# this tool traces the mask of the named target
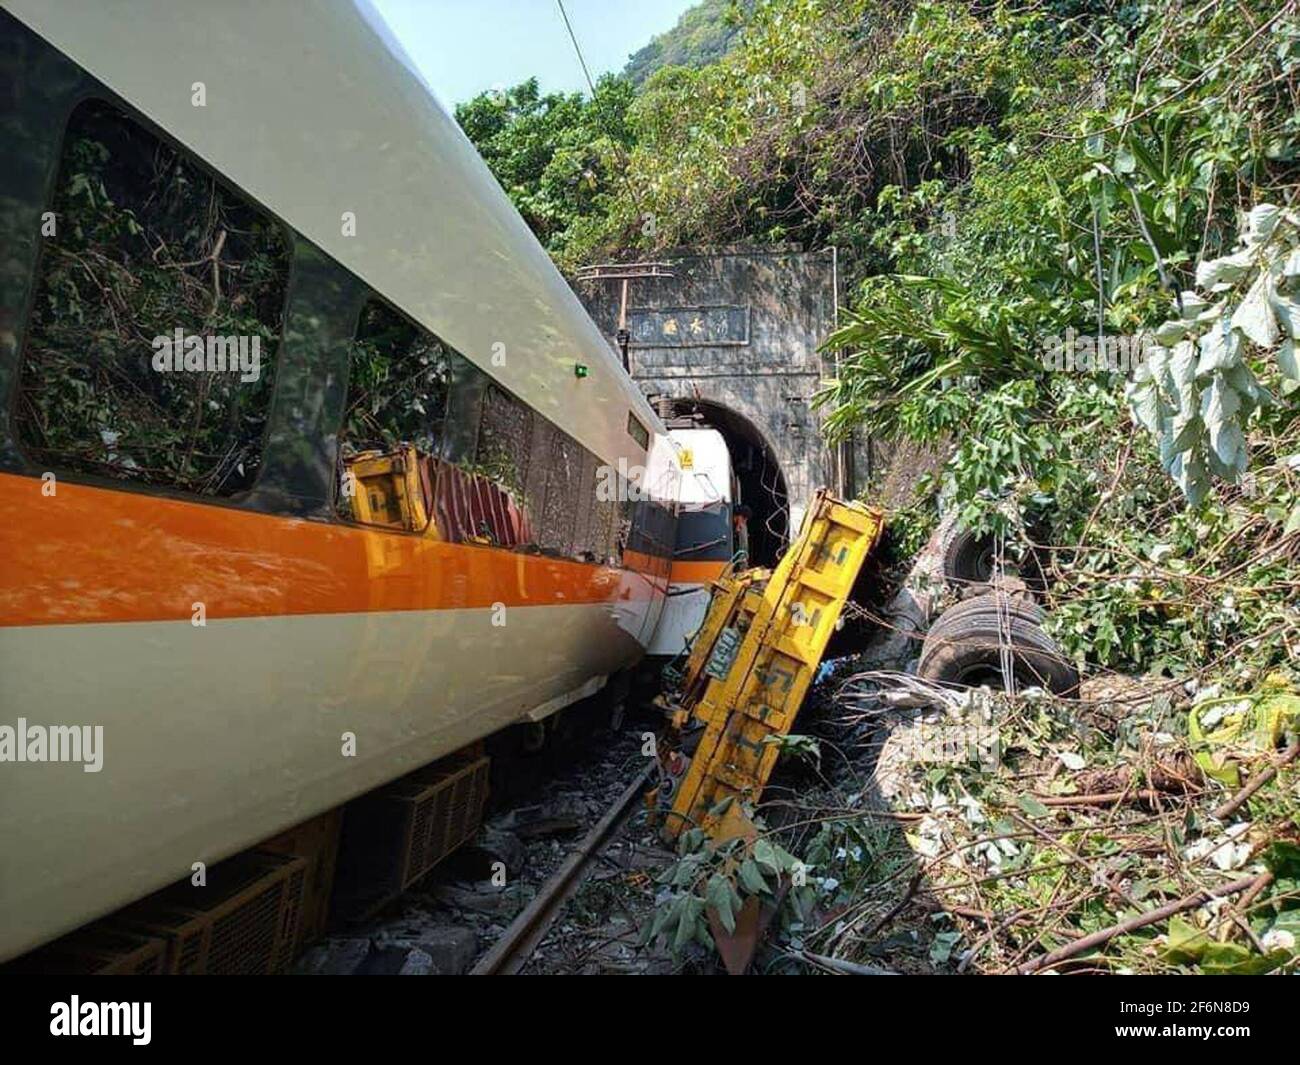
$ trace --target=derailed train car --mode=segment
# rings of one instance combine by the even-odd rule
[[[662,425],[461,132],[365,4],[240,6],[239,14],[203,0],[140,0],[125,27],[116,5],[7,0],[0,4],[0,890],[0,959],[11,957],[285,829],[519,720],[542,716],[590,693],[641,658],[662,610],[672,554],[679,461]]]

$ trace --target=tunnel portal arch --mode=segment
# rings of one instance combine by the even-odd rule
[[[739,501],[750,508],[752,516],[748,524],[750,564],[768,567],[775,565],[789,540],[791,528],[788,483],[776,450],[757,426],[744,414],[716,401],[693,398],[677,398],[661,397],[659,410],[671,427],[715,428],[726,442],[740,490]]]
[[[739,461],[748,461],[750,445],[779,473],[785,497],[784,535],[795,532],[816,488],[825,485],[845,496],[857,490],[852,445],[830,448],[821,433],[825,411],[814,406],[814,396],[835,372],[834,357],[822,355],[821,346],[836,326],[838,303],[836,257],[832,248],[806,252],[789,244],[776,246],[676,249],[659,253],[655,271],[616,284],[597,274],[575,280],[575,291],[613,348],[621,328],[627,332],[629,373],[645,394],[662,407],[670,400],[673,411],[697,411],[740,449]],[[759,485],[760,501],[766,502],[769,493]]]

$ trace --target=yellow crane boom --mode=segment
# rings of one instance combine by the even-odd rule
[[[704,724],[704,733],[674,796],[663,832],[669,839],[695,825],[719,840],[746,833],[748,824],[740,804],[758,801],[780,751],[772,739],[789,733],[863,563],[883,533],[884,513],[861,503],[841,501],[824,489],[817,491],[797,537],[774,570],[751,569],[718,579],[710,609],[693,643],[677,698],[671,704],[674,725],[680,730],[694,719]]]

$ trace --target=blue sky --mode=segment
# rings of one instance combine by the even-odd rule
[[[556,0],[370,0],[444,104],[452,106],[494,87],[508,87],[536,74],[543,91],[586,91],[582,70],[564,26]],[[563,0],[593,79],[602,73],[621,69],[630,55],[657,34],[672,27],[695,0]]]

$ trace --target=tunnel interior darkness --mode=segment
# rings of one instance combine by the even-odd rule
[[[717,429],[726,441],[740,488],[741,502],[749,506],[753,512],[748,524],[750,547],[750,565],[770,567],[776,564],[789,540],[789,514],[787,485],[779,464],[762,435],[747,418],[724,406],[710,401],[678,398],[673,400],[673,420],[690,418],[691,427]]]

